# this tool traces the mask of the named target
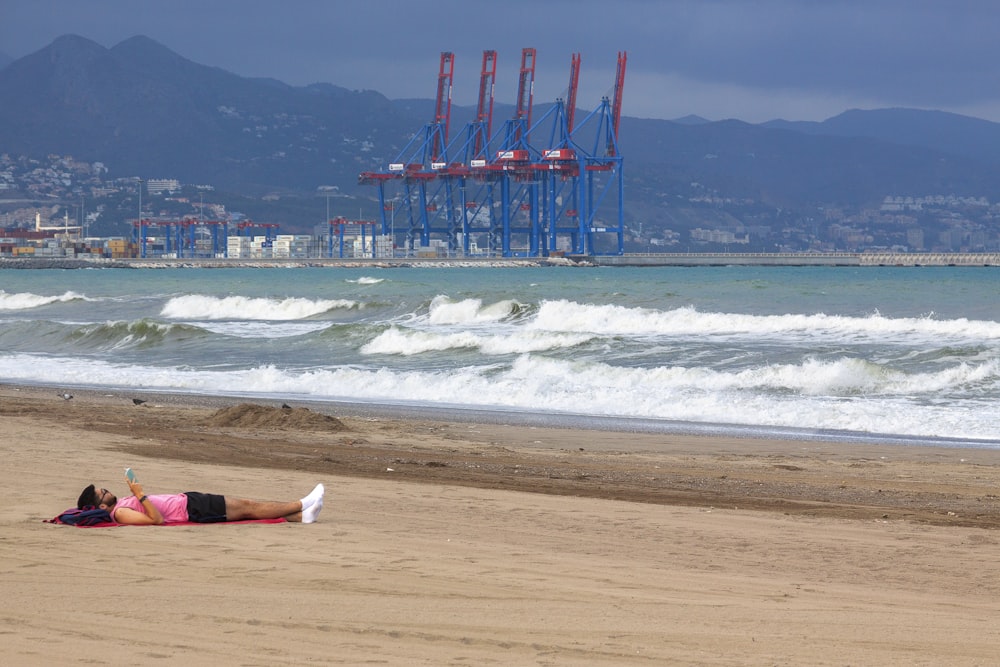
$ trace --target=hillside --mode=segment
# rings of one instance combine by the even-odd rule
[[[0,68],[0,145],[5,153],[40,158],[54,154],[107,165],[110,177],[175,178],[184,183],[207,184],[238,199],[244,207],[264,194],[278,192],[315,208],[318,187],[347,197],[351,208],[373,212],[373,189],[356,184],[359,171],[383,168],[432,116],[431,100],[390,100],[376,91],[351,91],[329,83],[296,88],[275,80],[246,78],[189,60],[146,37],[136,36],[108,49],[80,36],[66,35],[41,50]],[[806,216],[819,207],[859,207],[876,205],[887,195],[917,196],[943,194],[1000,199],[1000,125],[954,114],[900,109],[850,111],[820,123],[778,121],[757,125],[732,120],[713,123],[693,116],[672,121],[623,117],[619,141],[625,159],[626,217],[651,227],[692,226],[702,221]],[[473,115],[472,108],[455,108],[452,132]],[[498,100],[494,130],[511,110]]]
[[[7,103],[0,105],[0,142],[8,152],[37,156],[55,153],[106,163],[117,176],[172,177],[191,183],[209,183],[224,189],[250,194],[277,188],[312,192],[320,184],[347,184],[355,182],[358,170],[372,167],[366,143],[376,139],[388,149],[407,139],[412,123],[379,93],[350,91],[330,85],[295,88],[277,81],[242,78],[219,69],[192,63],[144,36],[126,40],[109,50],[81,37],[66,36],[0,71],[0,88]]]

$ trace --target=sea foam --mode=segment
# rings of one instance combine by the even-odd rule
[[[447,324],[467,324],[493,322],[499,321],[509,317],[519,312],[522,306],[513,300],[504,300],[490,304],[484,305],[480,299],[467,299],[455,301],[445,295],[439,295],[433,299],[429,307],[428,319],[430,323],[438,325]]]
[[[307,318],[337,309],[348,309],[358,307],[357,302],[343,299],[332,300],[297,298],[255,298],[239,296],[217,297],[198,295],[189,295],[170,298],[161,310],[161,316],[173,319],[210,320],[222,319],[239,320],[294,320]]]
[[[581,304],[566,300],[542,301],[530,326],[544,330],[587,332],[609,335],[636,335],[795,336],[822,337],[834,340],[857,340],[861,337],[886,342],[888,338],[910,341],[915,334],[933,341],[943,337],[952,340],[1000,339],[1000,322],[964,319],[938,320],[930,316],[915,318],[888,318],[876,313],[861,317],[821,314],[752,315],[735,313],[702,312],[692,307],[682,307],[665,311],[613,305]]]
[[[83,295],[70,291],[65,292],[61,295],[51,296],[44,296],[26,292],[9,294],[0,289],[0,310],[12,311],[17,310],[25,310],[39,307],[58,302],[65,302],[77,300],[92,300]]]
[[[910,376],[881,372],[878,368],[853,360],[772,366],[729,373],[699,367],[626,368],[591,362],[554,359],[531,354],[520,355],[512,363],[430,370],[348,367],[297,370],[264,365],[238,370],[190,369],[121,364],[68,357],[44,357],[16,355],[0,355],[0,376],[16,381],[20,378],[63,385],[110,386],[140,386],[145,389],[189,392],[238,393],[265,397],[296,395],[321,400],[354,400],[427,405],[462,405],[538,411],[699,422],[844,430],[932,437],[943,436],[976,439],[1000,439],[994,415],[974,396],[938,403],[941,392],[930,391],[922,402],[915,395],[923,386],[948,383],[948,391],[964,394],[972,382],[997,381],[1000,371],[996,362]]]
[[[502,336],[469,331],[449,333],[402,329],[394,326],[384,331],[360,349],[363,354],[381,354],[410,356],[433,351],[472,349],[488,355],[502,355],[535,352],[573,347],[591,340],[592,336],[581,334],[557,334],[533,331],[514,331]]]

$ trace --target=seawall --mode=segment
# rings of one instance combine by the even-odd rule
[[[1000,253],[865,253],[662,253],[536,258],[462,257],[448,258],[277,258],[259,259],[237,258],[136,258],[131,259],[15,258],[0,258],[0,268],[47,269],[102,268],[293,268],[316,267],[366,268],[421,267],[488,267],[505,268],[551,266],[593,267],[715,266],[821,266],[844,267],[885,266],[915,267],[926,266],[1000,266]]]
[[[1000,253],[867,253],[659,253],[585,257],[574,256],[570,259],[583,264],[606,266],[843,266],[847,267],[872,266],[1000,266]]]

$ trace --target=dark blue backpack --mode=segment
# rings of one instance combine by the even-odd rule
[[[94,526],[114,523],[108,511],[92,506],[87,506],[81,509],[73,507],[67,510],[48,522],[79,526]]]

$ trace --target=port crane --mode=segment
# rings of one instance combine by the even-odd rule
[[[453,181],[450,191],[453,195],[457,193],[458,201],[453,201],[448,210],[453,217],[452,229],[461,228],[464,254],[469,255],[471,251],[470,240],[476,227],[485,228],[487,232],[493,227],[493,183],[486,180],[481,171],[489,161],[489,146],[491,141],[496,73],[496,51],[488,50],[483,52],[476,112],[474,120],[468,124],[457,146],[448,150],[457,159],[449,164],[443,176]]]
[[[549,174],[547,196],[549,216],[548,220],[552,247],[556,246],[558,234],[567,233],[572,237],[571,251],[576,254],[590,255],[599,254],[598,234],[615,234],[615,254],[624,254],[624,196],[623,161],[618,142],[627,54],[619,51],[612,99],[603,98],[600,106],[575,125],[575,110],[571,106],[565,111],[566,133],[560,145],[544,155]],[[615,220],[602,222],[597,215],[601,207],[613,195],[617,200],[604,209],[618,212]],[[575,79],[571,79],[570,98],[575,99]],[[574,71],[579,67],[579,60],[574,60]]]
[[[496,51],[483,51],[476,116],[450,144],[449,132],[454,59],[450,51],[441,54],[434,114],[430,123],[413,137],[386,170],[360,173],[359,183],[377,185],[382,234],[394,234],[398,197],[402,199],[402,218],[407,250],[412,251],[417,238],[421,246],[429,245],[432,234],[445,237],[449,252],[458,252],[461,234],[463,253],[470,254],[470,238],[477,233],[486,234],[488,251],[505,256],[546,256],[562,247],[575,254],[624,253],[623,188],[622,159],[618,139],[627,55],[619,51],[613,96],[577,123],[577,97],[581,60],[580,54],[572,55],[567,99],[558,99],[536,122],[532,122],[536,50],[525,47],[521,55],[515,112],[495,135],[491,135],[496,69]],[[601,237],[613,233],[617,241],[609,252]],[[403,190],[389,199],[386,193],[388,186]],[[534,145],[543,136],[547,137],[541,150]],[[616,209],[618,214],[614,220],[606,212]]]
[[[431,121],[407,143],[394,160],[389,163],[387,171],[363,172],[359,177],[360,184],[377,184],[383,234],[394,233],[395,197],[392,201],[392,230],[386,222],[385,210],[389,210],[385,194],[387,182],[399,180],[402,184],[403,194],[404,218],[400,221],[405,224],[406,246],[411,251],[415,240],[419,238],[421,247],[428,245],[432,228],[429,212],[437,211],[438,192],[429,192],[429,184],[433,185],[438,171],[447,167],[447,148],[451,106],[451,95],[454,66],[454,57],[452,52],[441,52],[434,114]]]

